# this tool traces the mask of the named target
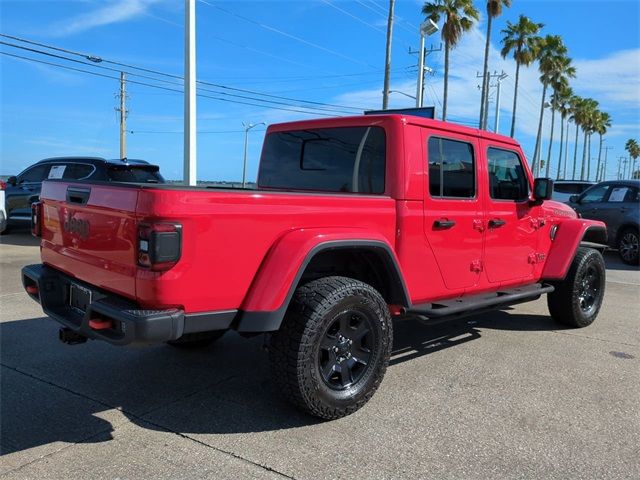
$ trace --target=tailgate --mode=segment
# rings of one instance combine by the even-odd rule
[[[44,181],[40,198],[43,204],[41,256],[43,262],[80,280],[130,298],[135,299],[136,258],[135,251],[137,233],[136,208],[139,189],[135,187],[54,181]]]

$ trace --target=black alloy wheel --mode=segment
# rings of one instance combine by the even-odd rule
[[[359,381],[367,371],[376,342],[372,321],[365,312],[352,309],[340,313],[325,331],[318,353],[318,364],[322,378],[331,389],[342,390],[350,387]]]
[[[635,265],[639,264],[639,241],[638,232],[632,229],[627,229],[622,232],[618,245],[618,249],[620,257],[626,264]]]

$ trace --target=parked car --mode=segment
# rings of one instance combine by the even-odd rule
[[[596,182],[580,180],[555,180],[554,185],[552,199],[564,203],[569,203],[570,197],[577,194],[578,195],[595,184]]]
[[[621,259],[626,263],[632,265],[638,265],[640,261],[639,254],[640,200],[640,180],[618,180],[602,182],[588,189],[580,195],[573,195],[570,199],[570,205],[584,218],[599,220],[607,225],[609,246],[618,250]]]
[[[586,327],[596,320],[605,292],[605,267],[598,243],[607,239],[604,223],[579,218],[569,206],[551,200],[552,181],[533,178],[520,145],[509,137],[411,115],[367,115],[292,122],[268,127],[255,190],[54,180],[44,183],[41,201],[35,204],[33,230],[41,239],[41,264],[25,266],[21,272],[24,289],[61,327],[59,338],[70,345],[93,339],[120,345],[166,341],[179,347],[202,346],[233,330],[246,337],[266,332],[275,389],[307,412],[328,420],[354,413],[370,399],[382,381],[393,347],[393,320],[416,318],[432,324],[547,296],[550,316],[571,327]]]
[[[5,199],[2,203],[5,207],[7,222],[5,232],[12,226],[24,225],[28,226],[31,219],[31,204],[39,198],[42,182],[49,179],[107,181],[146,183],[165,183],[159,172],[159,167],[142,160],[126,159],[109,160],[97,157],[57,157],[42,160],[27,168],[16,176],[9,177],[6,182]]]
[[[7,219],[5,203],[5,198],[6,182],[4,181],[0,180],[0,233],[2,233],[6,230]]]

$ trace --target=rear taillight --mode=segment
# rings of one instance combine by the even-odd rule
[[[35,202],[31,204],[31,232],[33,236],[38,237],[42,236],[42,212],[43,210],[41,202]]]
[[[0,191],[6,190],[7,185],[6,182],[0,180]]]
[[[143,267],[156,271],[164,271],[173,267],[179,260],[181,256],[182,232],[182,225],[174,223],[151,223],[149,224],[140,224],[138,230],[138,264]]]

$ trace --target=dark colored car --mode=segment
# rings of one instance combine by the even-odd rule
[[[571,195],[580,194],[595,184],[595,182],[582,180],[554,180],[552,199],[564,203],[569,203]]]
[[[593,219],[602,221],[607,225],[609,246],[618,250],[621,258],[626,264],[639,265],[640,192],[640,180],[618,180],[602,182],[590,188],[581,194],[572,196],[569,204],[584,218]]]
[[[31,204],[39,198],[42,182],[48,179],[81,180],[138,183],[161,183],[165,182],[159,171],[159,167],[142,160],[124,159],[109,160],[98,157],[57,157],[42,160],[24,170],[18,175],[7,178],[5,194],[6,232],[11,226],[28,225],[31,219]]]

